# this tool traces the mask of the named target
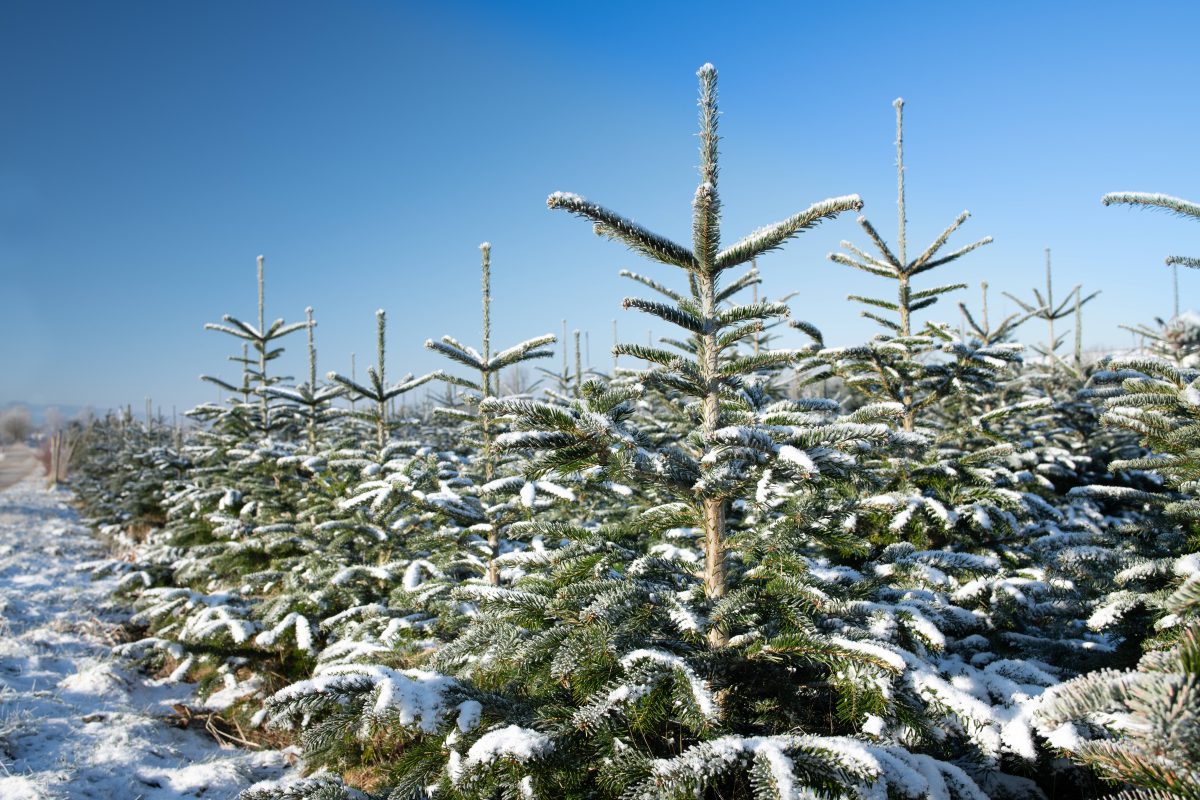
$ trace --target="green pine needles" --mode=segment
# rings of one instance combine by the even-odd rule
[[[246,800],[717,800],[896,798],[1042,800],[1079,786],[1078,796],[1196,797],[1200,591],[1200,333],[1188,313],[1145,333],[1152,344],[1124,358],[1093,363],[1082,354],[1083,291],[1056,297],[1052,282],[1001,320],[990,314],[987,282],[978,309],[959,303],[957,326],[928,316],[964,284],[925,281],[991,241],[952,246],[965,212],[920,252],[909,252],[902,100],[895,103],[898,233],[891,243],[863,216],[867,246],[845,242],[829,259],[888,281],[885,293],[849,297],[880,329],[868,342],[831,347],[814,324],[791,317],[791,295],[760,296],[764,259],[796,236],[863,204],[855,194],[825,200],[729,243],[722,234],[716,69],[699,69],[699,184],[692,198],[690,242],[675,242],[577,194],[555,193],[547,201],[651,262],[643,271],[621,270],[639,289],[621,304],[670,328],[658,341],[614,342],[611,375],[590,368],[589,332],[567,328],[501,349],[493,341],[493,246],[482,244],[479,337],[427,339],[447,368],[397,381],[387,359],[386,313],[377,312],[375,365],[319,375],[314,311],[299,324],[267,323],[260,258],[258,320],[208,326],[238,340],[240,379],[207,378],[228,396],[192,411],[187,428],[125,412],[88,425],[73,486],[96,526],[127,555],[104,566],[134,609],[135,641],[118,648],[168,681],[194,680],[242,741],[287,739],[303,748],[303,777],[247,789]],[[284,336],[307,330],[307,374],[297,382],[276,374]],[[1025,364],[1017,333],[1032,318],[1048,323],[1036,364]],[[1106,197],[1200,218],[1196,205],[1160,195]],[[1065,357],[1063,319],[1075,316],[1075,358]],[[553,356],[556,370],[532,383],[523,371]]]

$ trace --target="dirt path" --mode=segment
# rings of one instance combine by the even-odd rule
[[[88,530],[79,524],[65,491],[46,491],[40,479],[31,479],[0,491],[0,798],[7,800],[91,799],[102,800],[168,800],[203,797],[207,800],[227,800],[253,781],[275,778],[283,772],[283,754],[219,748],[211,738],[197,730],[173,728],[161,720],[173,715],[171,704],[192,702],[191,685],[159,685],[111,658],[112,631],[125,612],[110,602],[114,579],[92,580],[81,564],[104,556]]]
[[[35,451],[24,445],[0,446],[0,492],[30,477],[37,475],[43,475],[44,471]]]

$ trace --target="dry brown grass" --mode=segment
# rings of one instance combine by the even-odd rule
[[[175,727],[203,730],[221,745],[257,750],[266,749],[282,749],[294,743],[290,732],[251,726],[249,722],[251,702],[239,702],[222,711],[211,711],[198,709],[182,704],[173,704],[174,716],[163,717],[163,721]]]
[[[385,786],[388,782],[388,773],[377,766],[369,765],[361,765],[347,769],[342,775],[343,782],[350,786],[366,793],[370,794]]]

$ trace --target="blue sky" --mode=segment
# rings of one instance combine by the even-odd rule
[[[11,2],[0,11],[0,283],[0,402],[108,406],[152,398],[166,409],[216,398],[199,373],[234,375],[229,341],[201,327],[225,314],[253,317],[255,255],[267,256],[269,318],[301,319],[306,304],[316,307],[322,372],[372,362],[374,309],[389,310],[391,375],[443,366],[421,343],[444,334],[478,340],[478,243],[493,243],[495,342],[502,345],[568,325],[590,331],[592,362],[605,367],[614,317],[624,337],[644,341],[649,324],[619,303],[637,288],[615,274],[623,266],[674,282],[679,278],[593,235],[586,224],[545,208],[546,195],[558,189],[581,193],[687,242],[696,162],[696,68],[709,60],[720,70],[724,229],[729,240],[831,195],[860,193],[868,215],[890,240],[895,236],[892,99],[905,97],[910,249],[929,241],[965,207],[974,214],[956,242],[992,234],[996,242],[941,272],[941,278],[1026,294],[1043,280],[1043,248],[1052,247],[1059,286],[1104,290],[1085,318],[1085,340],[1099,347],[1130,343],[1117,324],[1143,322],[1171,311],[1171,278],[1161,259],[1171,253],[1200,255],[1200,226],[1164,215],[1099,205],[1106,190],[1160,191],[1200,200],[1200,167],[1192,141],[1200,110],[1189,57],[1200,12],[1195,3],[857,3],[853,4],[583,3]],[[818,324],[832,345],[862,341],[875,331],[844,298],[881,283],[824,259],[842,239],[863,240],[849,216],[801,237],[761,263],[770,295],[798,291],[792,315]],[[1183,306],[1200,306],[1200,274],[1181,275]],[[299,375],[303,342],[296,339],[285,370]],[[954,301],[936,305],[933,316],[958,321]]]

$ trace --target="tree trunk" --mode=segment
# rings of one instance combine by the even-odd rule
[[[715,278],[709,274],[700,274],[698,278],[704,323],[700,366],[706,389],[702,407],[702,423],[705,439],[709,441],[719,427],[720,399],[720,382],[717,337],[715,333],[716,295]],[[702,501],[705,548],[704,588],[707,596],[713,599],[724,597],[727,590],[725,539],[726,519],[724,497],[704,497]],[[715,647],[724,647],[728,640],[724,633],[710,629],[708,636],[710,644]]]

